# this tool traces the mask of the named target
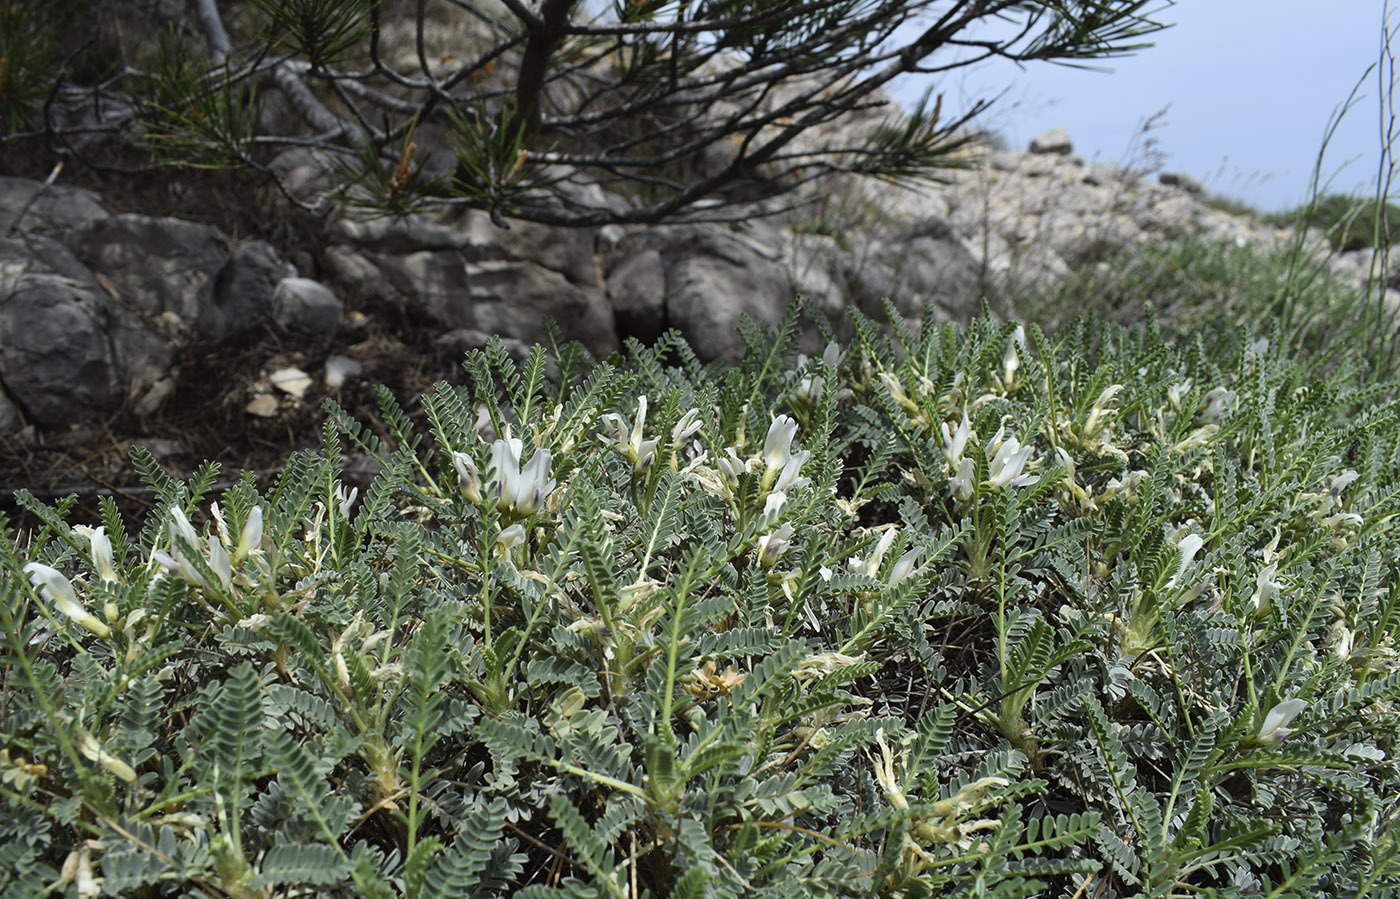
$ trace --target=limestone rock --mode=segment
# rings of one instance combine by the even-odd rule
[[[760,322],[776,323],[793,299],[792,284],[782,257],[782,236],[775,226],[757,220],[730,226],[688,225],[652,229],[639,227],[629,230],[608,273],[609,291],[617,290],[624,298],[624,308],[644,290],[649,293],[656,284],[655,260],[659,260],[665,283],[663,321],[679,329],[702,359],[735,358],[742,353],[742,343],[735,329],[744,314]],[[651,286],[633,290],[625,288],[627,272],[645,272]],[[637,259],[650,251],[655,256]]]
[[[250,327],[269,315],[273,287],[287,272],[269,246],[256,241],[231,253],[228,239],[215,228],[177,219],[124,214],[97,220],[71,234],[66,241],[77,257],[109,287],[117,300],[148,319],[171,314],[197,339],[218,339]]]
[[[60,243],[30,233],[18,239],[0,239],[0,349],[0,385],[31,422],[42,427],[55,427],[110,415],[138,390],[143,391],[167,370],[170,360],[169,350],[132,311],[117,305],[88,270]]]
[[[614,269],[607,279],[606,288],[611,301],[616,328],[619,336],[634,337],[644,343],[649,343],[659,338],[667,328],[666,305],[666,273],[661,254],[655,249],[646,249],[626,259]]]
[[[50,231],[65,232],[85,226],[109,214],[96,195],[89,191],[60,184],[54,184],[44,187],[41,182],[22,178],[0,177],[0,234],[9,234],[17,218],[22,231]]]
[[[1069,156],[1073,151],[1073,142],[1068,132],[1062,128],[1054,128],[1040,133],[1034,136],[1029,145],[1029,152],[1033,154],[1050,154],[1064,156]]]
[[[285,328],[303,330],[319,334],[333,334],[339,326],[345,306],[334,293],[317,281],[295,277],[287,277],[278,282],[273,293],[273,315],[278,324]]]

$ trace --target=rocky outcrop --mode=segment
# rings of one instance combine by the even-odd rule
[[[736,223],[564,230],[518,221],[503,231],[479,211],[364,221],[344,216],[328,224],[317,272],[303,250],[286,259],[261,241],[236,242],[214,228],[169,217],[110,213],[97,195],[60,185],[0,177],[0,286],[0,434],[29,424],[49,428],[128,411],[149,415],[175,388],[169,366],[179,352],[196,344],[213,344],[254,327],[331,336],[356,308],[397,308],[441,331],[437,344],[458,351],[499,335],[517,356],[545,336],[548,316],[597,355],[609,354],[628,336],[650,341],[672,327],[682,332],[703,359],[731,357],[743,351],[736,327],[742,317],[775,323],[798,295],[838,320],[848,306],[882,318],[885,299],[912,325],[926,314],[959,321],[977,313],[983,298],[1015,293],[1154,240],[1199,235],[1210,241],[1277,246],[1291,235],[1215,209],[1196,179],[1170,172],[1154,181],[1141,173],[1090,166],[1074,154],[1070,136],[1058,130],[1037,136],[1026,152],[995,152],[967,158],[944,185],[909,192],[858,181],[827,180],[808,189],[806,205],[779,215],[755,205],[753,216]],[[314,187],[314,168],[300,150],[273,166],[302,176],[299,185]],[[1352,253],[1330,263],[1359,282],[1367,277],[1369,260]],[[1320,237],[1309,244],[1322,259]]]

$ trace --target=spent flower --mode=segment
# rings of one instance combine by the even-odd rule
[[[110,633],[109,626],[91,614],[78,598],[71,584],[66,577],[52,567],[35,562],[31,562],[24,566],[24,572],[29,576],[31,584],[39,590],[42,597],[52,603],[61,614],[100,637],[107,637]]]

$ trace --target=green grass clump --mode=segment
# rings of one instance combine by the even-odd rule
[[[1325,194],[1294,210],[1269,216],[1266,221],[1284,227],[1296,227],[1301,223],[1324,232],[1334,251],[1353,251],[1400,244],[1400,206],[1372,197],[1363,198],[1340,194]]]
[[[18,496],[43,525],[22,541],[0,520],[0,746],[0,889],[7,895],[690,897],[931,896],[1383,896],[1400,885],[1399,697],[1400,435],[1397,400],[1344,365],[1323,378],[1236,328],[1228,339],[1075,321],[1054,334],[987,321],[891,332],[855,315],[855,341],[812,360],[798,354],[795,311],[775,331],[745,325],[746,358],[732,366],[702,366],[675,334],[596,365],[574,347],[514,364],[497,341],[465,359],[470,383],[427,393],[420,427],[385,390],[373,431],[328,402],[322,451],[298,454],[265,495],[247,478],[213,502],[217,465],[175,482],[142,450],[132,457],[159,503],[138,534],[108,504],[100,529],[69,526],[68,507]],[[341,481],[345,448],[372,455],[384,468],[362,496]]]

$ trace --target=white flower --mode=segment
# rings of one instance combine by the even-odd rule
[[[1028,445],[1023,447],[1015,437],[1010,437],[1000,444],[993,455],[989,445],[988,452],[990,481],[993,487],[999,488],[1007,486],[1017,487],[1026,486],[1036,483],[1038,476],[1021,474],[1031,455],[1033,448]]]
[[[1309,707],[1308,702],[1294,698],[1281,701],[1268,712],[1255,738],[1258,743],[1276,745],[1282,742],[1294,731],[1285,726]]]
[[[791,444],[796,435],[798,427],[797,422],[787,415],[779,415],[770,425],[765,441],[763,453],[766,475],[770,477],[783,469],[791,457]]]
[[[1207,393],[1200,404],[1197,411],[1198,420],[1206,424],[1218,422],[1229,415],[1233,408],[1237,394],[1222,386],[1217,386]]]
[[[1114,384],[1103,390],[1093,406],[1084,427],[1083,433],[1085,438],[1092,438],[1100,429],[1102,425],[1102,419],[1114,398],[1124,387],[1120,384]]]
[[[897,528],[893,525],[886,525],[880,539],[870,557],[864,561],[854,557],[848,560],[848,567],[852,573],[864,575],[871,578],[877,578],[883,558],[893,544],[897,536]]]
[[[224,590],[228,591],[232,589],[232,576],[231,559],[223,545],[216,536],[211,534],[207,539],[208,551],[208,560],[211,568],[218,577]]]
[[[557,484],[549,477],[552,458],[548,450],[538,450],[522,471],[519,464],[523,444],[517,438],[494,440],[491,451],[492,467],[496,479],[494,487],[495,495],[503,506],[520,514],[529,515],[537,511]]]
[[[820,566],[818,573],[822,580],[829,583],[834,573],[828,566]]]
[[[1185,396],[1190,390],[1194,381],[1189,378],[1181,382],[1170,386],[1167,391],[1167,396],[1168,402],[1173,409],[1180,409],[1182,401]]]
[[[616,413],[611,413],[602,417],[601,422],[612,432],[605,436],[611,440],[612,448],[633,462],[635,472],[641,472],[647,470],[655,459],[657,439],[643,440],[645,421],[648,409],[648,397],[642,394],[638,399],[638,406],[630,431],[626,431],[626,421]]]
[[[952,489],[954,498],[960,502],[966,502],[973,496],[975,485],[974,486],[975,464],[971,458],[964,457],[961,461],[957,472],[952,481]]]
[[[1258,615],[1266,615],[1272,606],[1273,600],[1279,595],[1282,585],[1273,579],[1277,576],[1278,562],[1274,561],[1261,570],[1256,579],[1256,589],[1251,599],[1251,604]]]
[[[876,735],[881,757],[874,765],[874,773],[876,781],[883,789],[889,802],[897,810],[907,810],[910,806],[895,768],[895,756],[886,741],[883,728],[879,728]]]
[[[1356,513],[1346,512],[1340,512],[1322,519],[1321,523],[1326,526],[1335,530],[1346,530],[1360,527],[1364,522],[1363,517]]]
[[[685,413],[672,429],[671,436],[671,445],[673,449],[678,450],[684,447],[689,441],[701,428],[704,424],[699,419],[699,409],[693,408]]]
[[[940,428],[943,439],[943,452],[951,467],[957,467],[961,460],[970,433],[970,423],[966,412],[964,412],[960,423],[954,431],[950,431],[946,422],[940,423]]]
[[[181,509],[173,506],[170,510],[171,519],[168,523],[169,531],[173,539],[177,536],[185,541],[192,548],[198,548],[200,541],[199,536]]]
[[[114,775],[126,782],[133,783],[137,780],[137,774],[131,766],[109,754],[87,730],[79,726],[74,728],[73,736],[75,748],[85,757],[101,765]]]
[[[1018,354],[1018,349],[1023,352],[1025,348],[1025,334],[1024,327],[1018,324],[1009,339],[1003,357],[1003,366],[1005,373],[1005,381],[1008,387],[1013,383],[1015,374],[1020,365]]]
[[[763,518],[767,521],[775,520],[779,514],[782,507],[786,502],[787,498],[784,492],[775,490],[766,497]]]
[[[90,555],[99,576],[104,582],[115,582],[119,579],[114,567],[113,549],[110,540],[105,534],[105,525],[94,528],[79,525],[72,529],[88,539]]]
[[[726,447],[726,456],[717,458],[716,464],[724,479],[726,485],[731,493],[739,487],[739,476],[747,470],[747,463],[737,455],[733,447]]]
[[[261,506],[254,505],[249,512],[232,559],[233,564],[238,564],[247,558],[261,546],[264,534],[263,525],[263,515]]]
[[[800,469],[810,457],[810,451],[804,450],[790,456],[779,474],[774,486],[775,490],[784,492],[809,485],[811,480],[805,477],[797,477]]]
[[[478,469],[473,458],[469,453],[454,451],[452,455],[452,463],[459,476],[459,483],[462,493],[472,502],[478,504],[482,502],[481,484]]]
[[[78,598],[70,582],[57,569],[32,561],[23,568],[24,572],[29,575],[31,584],[39,590],[42,597],[52,603],[59,612],[81,626],[100,637],[110,636],[110,628],[90,613]]]
[[[1204,540],[1199,534],[1191,533],[1182,537],[1177,544],[1180,555],[1177,573],[1167,585],[1169,589],[1175,588],[1191,564],[1195,556],[1204,545]]]
[[[336,505],[341,517],[348,520],[355,501],[358,495],[358,488],[353,488],[347,493],[343,484],[337,484],[333,496]]]
[[[1330,486],[1329,493],[1334,502],[1340,507],[1340,495],[1343,490],[1358,479],[1359,475],[1357,471],[1353,469],[1346,469],[1332,480]]]
[[[792,525],[788,521],[773,532],[760,537],[758,543],[760,565],[766,569],[772,567],[788,546],[794,531]]]
[[[503,553],[507,553],[514,547],[524,542],[527,536],[524,528],[519,522],[502,530],[496,540],[496,546]]]
[[[896,587],[905,580],[916,573],[914,566],[925,551],[925,547],[918,546],[903,554],[892,567],[889,578],[889,586],[892,588]]]

